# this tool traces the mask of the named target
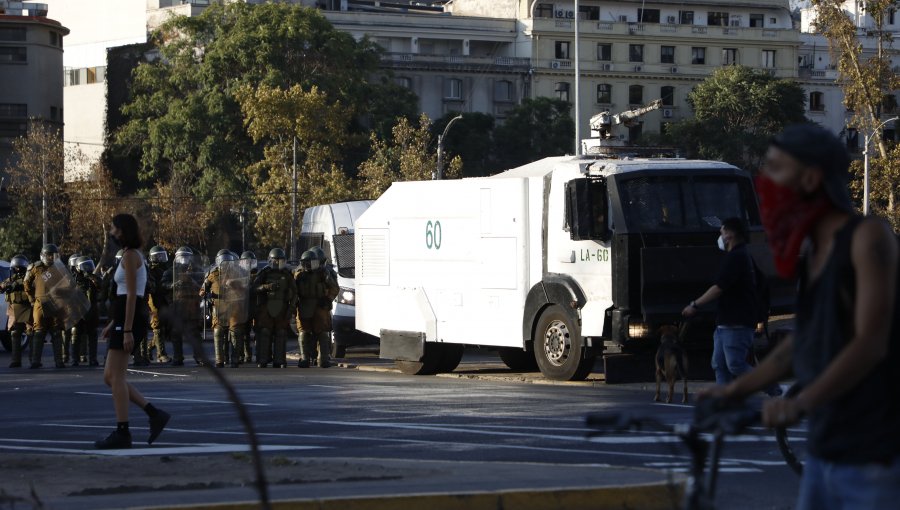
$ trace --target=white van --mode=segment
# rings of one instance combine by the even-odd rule
[[[362,200],[313,206],[306,209],[303,214],[298,254],[312,247],[319,246],[323,248],[327,258],[326,262],[336,274],[340,290],[333,307],[333,339],[332,356],[339,358],[344,357],[347,346],[363,345],[377,342],[379,338],[364,334],[357,330],[355,324],[355,282],[354,232],[357,219],[374,202],[370,200]]]

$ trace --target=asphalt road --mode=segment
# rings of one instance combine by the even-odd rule
[[[589,438],[583,420],[588,412],[603,411],[649,416],[670,424],[690,421],[692,405],[652,403],[653,389],[650,384],[604,385],[596,381],[547,384],[537,375],[509,373],[489,351],[469,351],[455,374],[432,377],[403,376],[371,351],[351,351],[343,367],[324,369],[261,369],[255,368],[223,369],[238,391],[254,422],[260,440],[269,452],[305,452],[317,458],[400,459],[554,464],[615,465],[686,471],[690,457],[677,440],[656,432],[636,432]],[[96,455],[91,442],[109,433],[115,421],[108,390],[102,382],[102,370],[87,368],[39,369],[8,369],[8,352],[0,354],[0,399],[3,407],[0,429],[0,455],[11,452],[81,455]],[[157,405],[174,415],[168,428],[146,454],[173,456],[228,453],[245,450],[244,430],[225,392],[205,368],[183,367],[154,366],[130,370],[129,380]],[[783,464],[771,435],[763,432],[730,439],[724,450],[717,500],[723,509],[791,509],[799,479]],[[132,406],[132,429],[136,443],[145,441],[147,430],[144,414]],[[690,383],[691,394],[706,383]],[[795,444],[802,445],[802,430],[797,430]],[[545,476],[555,476],[551,466]]]

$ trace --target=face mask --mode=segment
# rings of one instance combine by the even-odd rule
[[[787,279],[794,278],[801,247],[813,225],[833,207],[826,195],[822,194],[815,197],[802,197],[791,189],[778,185],[764,175],[758,175],[755,179],[756,190],[759,198],[761,215],[768,242],[772,250],[776,269],[780,276]]]
[[[319,268],[319,261],[317,260],[314,260],[310,261],[310,268],[311,270],[315,270]]]
[[[717,240],[717,244],[719,249],[722,251],[726,251],[726,245],[723,237],[720,235]]]

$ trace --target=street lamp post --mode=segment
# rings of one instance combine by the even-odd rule
[[[297,211],[297,206],[296,202],[297,198],[297,139],[295,135],[293,139],[293,152],[292,175],[293,187],[291,197],[291,208],[290,239],[289,255],[292,261],[297,260],[295,242],[295,234]]]
[[[437,169],[435,177],[436,180],[441,180],[443,177],[443,140],[452,124],[456,121],[462,118],[462,115],[460,114],[450,120],[443,131],[441,135],[438,136],[437,145]]]
[[[873,132],[868,134],[865,136],[863,153],[864,159],[864,186],[863,209],[864,216],[869,214],[869,146],[872,136],[876,134],[885,124],[900,119],[900,117],[893,117],[882,122],[874,128]]]

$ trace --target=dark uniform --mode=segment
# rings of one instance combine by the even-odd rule
[[[86,356],[86,360],[90,366],[99,366],[97,357],[99,316],[98,303],[101,283],[101,279],[93,273],[94,265],[92,260],[86,257],[81,257],[78,262],[75,274],[76,285],[85,295],[90,303],[90,307],[86,314],[72,329],[73,347],[72,366],[78,366],[82,355]]]
[[[298,294],[298,302],[296,320],[301,358],[297,367],[308,367],[318,356],[318,365],[323,368],[330,366],[330,337],[329,333],[332,329],[332,319],[331,314],[332,302],[339,293],[339,285],[322,263],[315,252],[308,250],[301,257],[301,266],[295,271],[294,276]]]
[[[74,334],[74,328],[68,328],[63,330],[63,363],[68,364],[72,358],[76,359],[80,354],[76,349],[76,340]],[[71,254],[68,260],[67,267],[74,278],[77,275],[77,261],[81,256],[78,252]]]
[[[243,325],[242,329],[244,337],[243,344],[243,351],[238,362],[243,363],[252,363],[253,358],[253,354],[251,333],[254,329],[255,323],[254,319],[255,309],[253,305],[256,301],[252,291],[252,284],[251,286],[250,307],[247,322]],[[241,256],[240,261],[246,265],[249,270],[249,279],[252,283],[258,274],[257,261],[255,254],[249,251],[245,251]]]
[[[148,295],[148,304],[150,311],[150,324],[153,334],[153,343],[152,347],[156,349],[157,362],[163,363],[171,361],[166,351],[166,342],[170,335],[170,327],[168,318],[171,293],[171,289],[165,285],[166,263],[168,259],[167,254],[162,247],[154,246],[150,251],[147,287]]]
[[[199,292],[201,288],[202,273],[198,271],[200,264],[189,247],[181,247],[176,253],[173,266],[165,272],[163,276],[164,286],[172,292],[172,303],[170,319],[171,333],[171,340],[173,348],[172,366],[182,366],[184,362],[184,355],[183,348],[186,341],[191,346],[194,361],[199,365],[203,365],[202,358],[196,349],[202,347],[200,336],[200,322],[201,318]]]
[[[11,261],[11,274],[9,278],[0,283],[0,292],[4,293],[9,306],[7,311],[8,319],[7,324],[10,332],[12,352],[9,368],[16,368],[21,367],[21,362],[23,338],[32,335],[32,306],[25,291],[24,282],[28,265],[27,259],[20,255],[15,255]]]
[[[254,299],[257,352],[257,366],[262,368],[272,361],[274,369],[286,366],[286,344],[291,315],[296,300],[296,287],[290,271],[286,266],[286,257],[283,250],[276,248],[269,253],[269,266],[260,271],[254,280],[252,286]]]
[[[213,311],[211,315],[211,319],[213,334],[215,361],[215,366],[220,368],[225,366],[227,352],[228,330],[228,324],[218,321],[218,315],[215,311],[222,290],[220,274],[218,267],[214,267],[207,275],[199,292],[199,296],[206,299],[208,304],[212,305]]]

